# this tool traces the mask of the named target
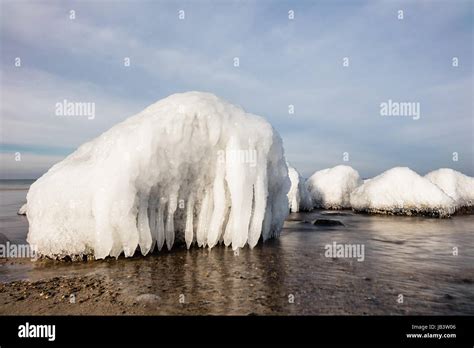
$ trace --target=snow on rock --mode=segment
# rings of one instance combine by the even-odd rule
[[[363,183],[358,172],[349,166],[339,165],[332,168],[321,170],[316,172],[306,181],[306,185],[311,195],[313,203],[316,208],[333,209],[339,209],[350,208],[350,193],[357,187]]]
[[[160,250],[165,243],[170,250],[176,240],[185,241],[188,247],[194,242],[201,246],[213,247],[221,241],[235,249],[248,245],[254,247],[262,236],[263,240],[278,236],[288,212],[287,194],[290,184],[280,136],[266,120],[207,93],[189,92],[169,96],[113,127],[95,139],[82,145],[68,157],[55,165],[31,186],[27,196],[29,226],[28,241],[40,255],[53,257],[93,255],[97,259],[113,256],[117,257],[123,252],[126,257],[132,256],[138,247],[144,256],[156,247]]]
[[[446,168],[440,168],[425,175],[426,178],[445,192],[449,196],[454,199],[457,209],[470,208],[474,206],[474,178],[465,175],[452,169]]]
[[[296,169],[292,167],[288,165],[288,172],[291,183],[290,190],[287,195],[288,197],[289,207],[291,212],[308,211],[312,209],[312,202],[311,197],[307,189],[304,181]]]
[[[22,205],[17,213],[19,215],[26,215],[27,213],[27,205],[26,203]]]
[[[353,210],[358,211],[372,213],[380,213],[394,215],[424,215],[440,217],[447,217],[454,213],[455,206],[454,201],[439,188],[428,180],[406,167],[395,167],[373,178],[354,190],[351,195],[350,202]]]

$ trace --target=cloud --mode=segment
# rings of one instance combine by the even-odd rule
[[[397,165],[406,165],[423,172],[442,166],[457,168],[470,175],[474,174],[472,82],[472,7],[469,2],[412,2],[408,1],[336,3],[326,2],[311,3],[238,1],[221,3],[212,1],[174,3],[170,2],[122,2],[111,6],[106,2],[2,2],[1,41],[6,53],[2,56],[1,99],[2,144],[73,148],[105,131],[109,127],[169,94],[190,90],[209,91],[268,119],[282,135],[288,159],[299,169],[306,173],[339,163],[345,150],[351,154],[351,163],[366,177]],[[387,99],[421,102],[422,114],[420,121],[382,118],[379,113],[379,104]],[[95,102],[98,115],[94,121],[78,118],[57,118],[52,112],[53,104],[64,99]],[[11,64],[15,56],[21,56],[24,63],[20,70]],[[455,69],[450,65],[452,56],[458,56],[462,65]],[[453,148],[462,153],[460,162],[452,163]],[[399,21],[396,17],[398,9],[404,9],[406,19]],[[295,9],[295,21],[289,21],[287,14],[289,8]],[[123,66],[123,57],[130,57],[132,65],[128,69]],[[342,67],[342,57],[350,57],[350,68]],[[178,9],[185,9],[186,20],[178,20]],[[233,57],[240,57],[240,68],[233,67]],[[288,114],[288,104],[295,105],[295,115]],[[76,10],[76,20],[69,20],[70,9]]]
[[[6,70],[2,76],[2,90],[0,111],[2,115],[2,142],[10,144],[28,144],[76,147],[86,140],[95,137],[114,124],[143,109],[147,104],[141,105],[139,101],[122,99],[108,93],[95,84],[79,81],[66,80],[57,75],[53,75],[43,71],[21,67],[18,71]],[[92,102],[96,104],[96,117],[90,120],[86,117],[64,117],[55,115],[56,104],[65,100],[80,102]]]

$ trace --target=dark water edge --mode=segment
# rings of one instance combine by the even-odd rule
[[[118,313],[104,304],[105,298],[86,292],[99,287],[103,293],[114,293],[113,304],[119,309],[124,308],[127,312],[145,314],[244,314],[309,315],[313,314],[386,315],[418,314],[425,315],[474,315],[474,215],[456,216],[450,219],[437,219],[420,217],[376,216],[357,214],[350,211],[318,211],[310,213],[296,213],[289,216],[279,239],[271,240],[252,249],[244,248],[237,255],[229,248],[222,246],[206,249],[179,247],[144,257],[123,258],[71,263],[53,261],[1,260],[0,265],[0,282],[4,283],[4,292],[24,292],[32,298],[31,306],[40,306],[41,301],[35,291],[49,293],[52,314],[55,308],[62,308],[60,313],[77,313],[77,309],[59,298],[75,293],[99,313]],[[19,243],[25,240],[27,228],[26,218],[15,214],[22,202],[21,195],[11,195],[2,200],[2,213],[0,217],[0,232]],[[363,245],[365,253],[363,262],[353,258],[334,258],[325,256],[325,246],[334,242]],[[22,305],[13,294],[14,301],[1,295],[2,313],[15,313]],[[316,219],[340,221],[342,225],[312,224]],[[9,283],[25,279],[37,285],[32,287],[17,283],[9,289]],[[453,255],[453,247],[458,247],[458,256]],[[399,295],[404,295],[402,304]]]

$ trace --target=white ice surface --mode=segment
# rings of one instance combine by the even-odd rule
[[[279,234],[288,211],[287,193],[291,187],[280,137],[268,122],[208,93],[189,92],[169,96],[113,127],[95,139],[82,145],[68,157],[55,165],[31,186],[27,196],[29,227],[28,242],[34,246],[39,254],[58,257],[90,254],[98,258],[121,255],[132,256],[138,246],[144,256],[155,248],[161,249],[165,244],[169,250],[177,239],[184,240],[189,247],[194,241],[200,246],[214,247],[220,240],[236,249],[246,245],[255,246],[262,235],[264,241]]]
[[[378,213],[399,214],[403,215],[422,214],[445,217],[453,214],[455,206],[454,201],[439,188],[428,180],[406,167],[395,167],[373,178],[354,190],[351,195],[350,202],[353,209],[359,211]]]
[[[454,199],[457,208],[474,206],[474,178],[465,175],[452,169],[446,168],[442,168],[431,172],[424,176],[444,191],[449,196]]]
[[[291,183],[291,187],[288,193],[288,197],[289,207],[291,212],[308,211],[312,209],[312,202],[311,197],[306,187],[304,179],[300,175],[295,168],[288,165],[289,176]]]
[[[339,209],[350,208],[350,193],[357,187],[363,183],[358,172],[349,166],[339,165],[334,167],[315,172],[306,182],[307,189],[311,195],[314,207],[328,209]]]

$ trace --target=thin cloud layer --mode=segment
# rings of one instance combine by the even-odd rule
[[[473,121],[472,31],[473,11],[472,1],[447,1],[435,2],[392,1],[388,2],[362,1],[351,2],[219,1],[158,2],[138,1],[111,2],[5,1],[1,2],[1,127],[2,177],[36,177],[78,146],[154,102],[172,93],[194,90],[211,92],[268,119],[282,135],[288,160],[305,176],[319,169],[342,163],[353,165],[364,177],[373,176],[393,166],[408,166],[422,174],[440,167],[450,167],[474,176]],[[97,114],[93,120],[77,117],[62,117],[55,114],[55,104],[64,100],[95,103]],[[420,120],[380,116],[380,103],[389,101],[420,103]],[[29,153],[23,157],[21,170],[13,163],[15,150]],[[21,67],[14,66],[16,57],[21,57]],[[404,11],[403,21],[397,18],[399,9]],[[294,19],[288,19],[288,10],[294,10]],[[343,162],[343,153],[349,153],[349,162]],[[130,58],[130,66],[124,66],[124,58]],[[239,58],[239,67],[234,66],[234,58]],[[460,64],[453,68],[453,56]],[[71,10],[75,11],[75,19],[70,19]],[[179,18],[180,10],[184,10],[184,19]],[[289,105],[294,106],[294,113],[289,113]],[[350,65],[343,66],[345,56]]]

